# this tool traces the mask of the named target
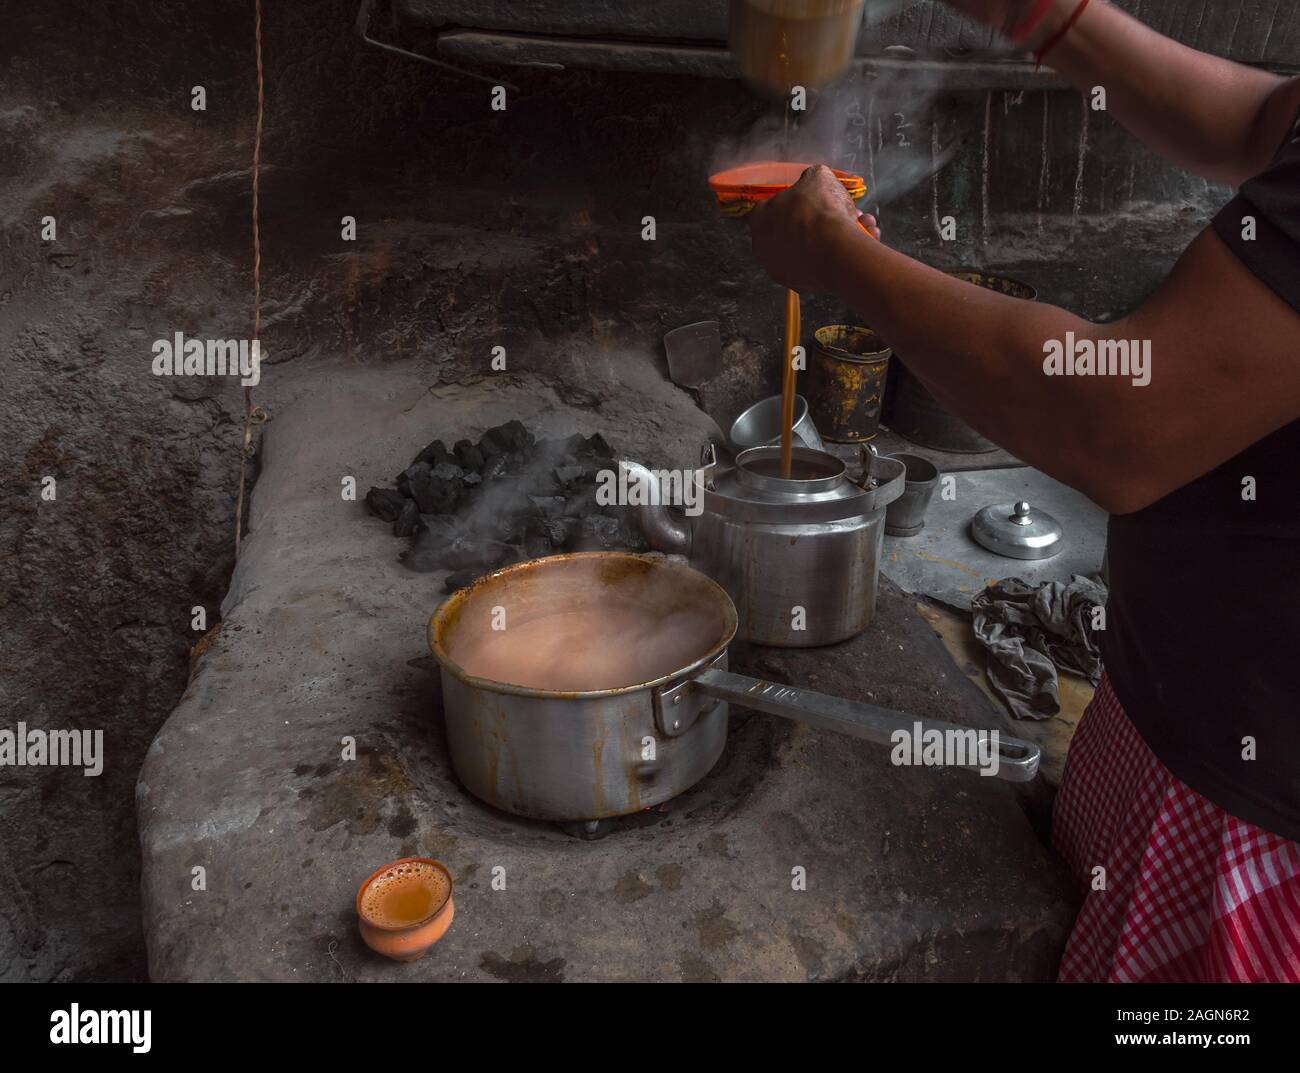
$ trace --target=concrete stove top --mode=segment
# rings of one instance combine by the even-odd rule
[[[646,362],[610,377],[623,386],[595,411],[568,408],[546,387],[523,378],[429,391],[412,370],[346,370],[320,375],[269,426],[250,528],[218,631],[206,641],[185,696],[152,746],[137,788],[150,971],[155,980],[721,980],[1050,979],[1072,915],[1071,899],[1057,866],[1035,837],[1016,789],[966,773],[896,770],[883,749],[758,715],[736,714],[726,752],[714,772],[685,796],[627,820],[601,841],[580,841],[550,825],[507,817],[470,798],[454,780],[443,743],[436,670],[424,642],[425,621],[442,596],[441,575],[412,575],[395,560],[402,543],[339,492],[342,477],[382,484],[435,434],[451,441],[516,416],[541,436],[600,431],[618,448],[657,464],[689,465],[712,423]],[[735,651],[738,668],[957,722],[995,726],[1001,717],[951,663],[904,596],[884,582],[879,617],[865,635],[843,646],[810,652]],[[361,946],[352,902],[360,880],[389,859],[416,854],[438,857],[456,876],[456,923],[430,956],[410,966],[384,961]],[[356,760],[341,759],[345,736],[356,740]]]

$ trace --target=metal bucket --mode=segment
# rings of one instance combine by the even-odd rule
[[[809,366],[808,392],[813,418],[827,440],[840,443],[864,443],[874,439],[878,432],[882,411],[885,386],[892,350],[872,329],[842,325],[832,325],[817,329]]]
[[[909,372],[903,362],[897,362],[886,421],[892,430],[919,445],[933,449],[962,453],[982,453],[995,450],[997,445],[980,434],[964,421],[941,406],[925,386]],[[1016,280],[975,271],[949,272],[955,278],[1020,299],[1032,301],[1037,299],[1037,290]]]

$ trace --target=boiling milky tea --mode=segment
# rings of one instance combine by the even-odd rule
[[[531,688],[559,691],[579,691],[619,688],[657,679],[695,661],[718,640],[717,614],[698,610],[682,610],[663,615],[650,614],[643,604],[608,600],[601,605],[551,614],[514,624],[503,630],[489,630],[453,641],[449,653],[470,676]]]

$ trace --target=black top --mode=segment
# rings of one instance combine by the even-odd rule
[[[1177,778],[1233,815],[1292,840],[1300,841],[1300,423],[1297,419],[1214,470],[1141,511],[1111,518],[1109,528],[1110,595],[1101,647],[1112,685],[1125,711],[1153,752]],[[1268,170],[1248,183],[1214,220],[1215,231],[1253,273],[1300,312],[1300,120]],[[1245,478],[1254,478],[1255,499],[1243,498]],[[1247,216],[1255,218],[1256,238],[1244,237]],[[1250,340],[1243,340],[1238,361],[1250,362]],[[1254,760],[1248,758],[1246,738],[1254,739]]]

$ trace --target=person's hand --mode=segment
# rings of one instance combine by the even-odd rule
[[[791,188],[756,206],[748,216],[755,258],[775,281],[801,293],[833,290],[833,276],[828,264],[827,249],[839,236],[860,231],[863,225],[879,240],[880,232],[874,217],[859,213],[844,187],[828,167],[810,167]]]

